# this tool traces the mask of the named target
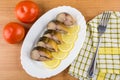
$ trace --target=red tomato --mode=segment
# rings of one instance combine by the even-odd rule
[[[40,10],[37,4],[31,1],[22,1],[16,5],[15,12],[17,18],[21,21],[25,23],[29,23],[33,22],[37,19],[40,14]]]
[[[24,38],[25,34],[25,30],[23,26],[15,22],[11,22],[9,23],[4,27],[3,32],[3,36],[5,40],[9,43],[14,44],[19,42]]]

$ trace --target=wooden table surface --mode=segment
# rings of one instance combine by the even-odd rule
[[[0,3],[0,80],[78,80],[68,74],[68,71],[69,67],[65,70],[57,75],[50,78],[44,79],[40,79],[34,78],[28,75],[23,69],[20,63],[20,51],[22,43],[23,42],[16,44],[9,44],[3,39],[2,34],[3,27],[4,27],[6,23],[13,21],[18,22],[22,24],[27,27],[32,25],[30,24],[26,24],[22,23],[16,19],[16,18],[14,14],[15,5],[21,0],[1,0]],[[42,9],[43,14],[47,11],[55,7],[65,5],[74,7],[80,11],[85,17],[86,21],[88,21],[93,18],[97,15],[103,11],[108,10],[120,11],[120,0],[32,0],[35,2],[39,5]]]

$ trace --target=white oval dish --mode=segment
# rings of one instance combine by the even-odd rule
[[[47,78],[55,75],[59,73],[68,67],[72,62],[78,54],[82,46],[85,39],[86,33],[86,22],[83,15],[77,10],[76,9],[69,6],[62,6],[55,8],[47,12],[35,22],[31,28],[26,36],[21,49],[21,63],[23,68],[27,73],[33,77],[42,78]],[[59,66],[55,69],[49,69],[45,67],[44,67],[43,63],[36,61],[32,60],[30,57],[30,52],[32,48],[38,39],[41,33],[42,34],[44,30],[45,29],[48,22],[54,19],[55,19],[56,15],[62,12],[66,12],[70,14],[77,20],[77,24],[80,26],[80,30],[78,34],[78,39],[76,40],[74,48],[73,48],[66,59],[62,60]]]

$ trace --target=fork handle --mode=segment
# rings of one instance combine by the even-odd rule
[[[98,50],[100,42],[100,36],[98,39],[98,42],[96,50],[91,62],[91,64],[88,71],[88,76],[89,78],[93,78],[95,76],[96,66],[97,58],[98,54]]]

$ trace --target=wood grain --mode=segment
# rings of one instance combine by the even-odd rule
[[[2,36],[3,27],[9,22],[13,21],[18,22],[22,24],[27,27],[29,27],[33,24],[26,24],[22,23],[16,19],[15,15],[14,14],[14,10],[17,3],[21,1],[22,0],[1,0],[0,3],[0,80],[77,80],[77,79],[73,77],[68,74],[68,68],[59,74],[50,78],[44,79],[40,79],[34,78],[28,75],[23,69],[20,63],[20,51],[22,43],[23,42],[16,44],[13,45],[6,43]],[[60,6],[66,5],[67,6],[71,6],[79,10],[85,17],[86,21],[88,21],[95,17],[97,15],[106,10],[109,10],[120,11],[120,0],[32,0],[37,3],[42,10],[43,14],[47,11],[55,7]]]

